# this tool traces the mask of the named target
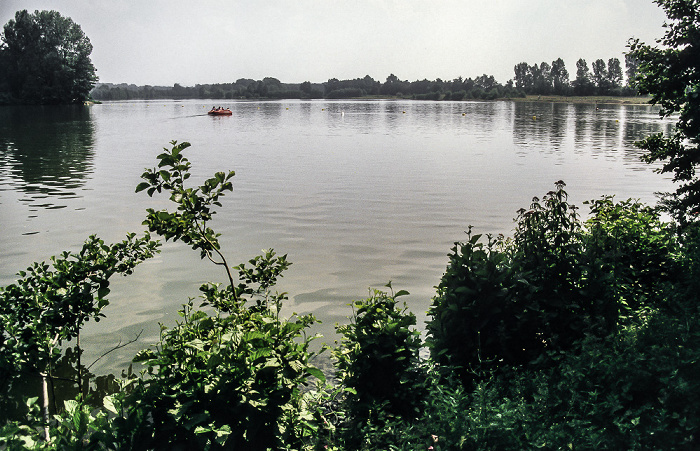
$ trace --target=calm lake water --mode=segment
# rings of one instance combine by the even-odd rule
[[[233,109],[230,117],[207,117],[210,101],[133,101],[81,107],[0,107],[0,286],[14,282],[16,272],[64,250],[77,250],[88,235],[96,234],[108,242],[120,241],[128,231],[140,232],[147,207],[167,208],[167,199],[133,192],[145,167],[155,167],[157,154],[173,140],[193,143],[186,155],[193,164],[194,182],[200,182],[216,171],[235,170],[234,192],[227,195],[212,227],[222,234],[222,247],[230,262],[242,262],[271,247],[294,263],[277,288],[290,294],[285,312],[313,313],[324,322],[315,329],[332,342],[334,322],[346,322],[350,300],[367,297],[369,287],[381,288],[390,280],[395,288],[411,292],[404,298],[422,325],[431,298],[445,268],[453,242],[463,239],[470,224],[477,233],[511,233],[516,210],[552,189],[556,180],[565,180],[571,201],[578,203],[608,194],[656,203],[655,192],[672,190],[670,179],[653,172],[653,168],[641,162],[633,142],[649,134],[672,129],[672,121],[659,119],[655,109],[648,106],[498,102],[328,101],[213,102]],[[81,337],[89,362],[104,351],[143,332],[138,342],[112,353],[92,368],[94,372],[120,371],[137,351],[158,340],[158,323],[172,324],[182,303],[198,295],[198,286],[205,281],[225,281],[225,274],[180,243],[167,243],[159,256],[139,266],[133,276],[114,280],[105,320],[87,325]]]

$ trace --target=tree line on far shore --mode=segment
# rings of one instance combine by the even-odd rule
[[[456,100],[479,99],[490,100],[498,98],[524,97],[525,93],[521,90],[516,89],[511,81],[503,85],[497,82],[493,76],[486,75],[464,79],[460,77],[450,81],[424,79],[411,82],[390,74],[383,83],[367,75],[362,78],[343,80],[332,78],[323,83],[312,83],[308,81],[301,83],[284,83],[274,77],[268,77],[258,80],[240,78],[233,83],[207,84],[198,84],[192,87],[185,87],[176,83],[172,87],[156,86],[141,86],[122,84],[98,84],[91,94],[95,100],[168,99],[336,99],[370,97],[397,97],[424,100]]]
[[[463,78],[407,81],[391,73],[383,83],[367,75],[362,78],[342,80],[332,78],[323,83],[283,83],[278,78],[268,77],[258,80],[242,78],[232,83],[202,84],[186,87],[176,83],[172,86],[139,86],[132,84],[98,84],[90,93],[95,100],[170,99],[332,99],[374,97],[396,97],[420,100],[467,100],[471,99],[488,100],[536,95],[591,96],[595,95],[614,96],[633,96],[638,93],[632,85],[637,68],[636,61],[628,56],[626,62],[625,80],[619,59],[611,58],[606,62],[602,59],[595,60],[590,70],[585,59],[578,59],[575,79],[571,81],[564,61],[560,58],[550,64],[544,62],[532,65],[522,62],[514,66],[515,77],[504,84],[499,83],[494,76],[485,74],[474,78]]]
[[[514,68],[515,75],[514,79],[515,87],[527,94],[545,95],[582,96],[600,95],[607,96],[629,96],[638,95],[633,83],[638,69],[638,61],[628,53],[625,57],[626,70],[624,75],[619,58],[611,58],[606,62],[602,59],[598,59],[593,62],[590,70],[585,59],[579,59],[576,64],[576,77],[572,82],[563,60],[559,58],[550,64],[543,62],[539,64],[530,65],[524,62],[517,64]]]

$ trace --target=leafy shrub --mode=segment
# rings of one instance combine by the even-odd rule
[[[0,382],[2,394],[0,398],[0,420],[6,412],[11,414],[15,399],[13,386],[26,383],[27,378],[41,379],[45,386],[53,379],[53,374],[61,358],[60,346],[78,338],[83,324],[91,319],[98,321],[102,318],[101,310],[108,304],[109,280],[114,274],[130,275],[135,266],[144,260],[153,256],[159,244],[151,240],[148,234],[141,238],[130,233],[124,241],[110,245],[95,236],[89,237],[77,253],[66,252],[52,258],[50,263],[35,263],[25,271],[19,273],[20,278],[14,283],[0,289]],[[78,365],[69,372],[69,380],[82,390],[85,375],[79,359],[81,351],[77,345],[76,350],[77,357],[70,365]],[[44,388],[43,403],[47,417],[49,408],[48,387]]]
[[[662,307],[666,299],[665,293],[682,272],[679,265],[680,247],[678,238],[670,224],[661,221],[659,209],[642,204],[638,201],[628,200],[615,203],[610,196],[589,203],[592,216],[586,223],[585,244],[589,265],[597,269],[598,276],[606,280],[610,294],[614,302],[610,304],[618,309],[621,323],[628,324],[637,322],[655,310]]]
[[[480,235],[472,235],[470,229],[467,242],[456,243],[450,255],[450,261],[429,311],[428,340],[433,360],[440,365],[455,367],[464,383],[480,379],[482,372],[506,365],[551,365],[548,356],[551,351],[567,351],[587,335],[602,337],[615,332],[620,324],[638,320],[662,304],[665,291],[673,282],[679,245],[670,226],[660,221],[658,211],[632,201],[615,203],[608,197],[591,203],[592,218],[584,224],[579,218],[575,206],[568,204],[563,182],[558,182],[555,189],[540,199],[534,198],[529,210],[521,209],[518,213],[516,230],[512,239],[490,238],[483,244]]]
[[[357,444],[352,439],[361,434],[362,427],[377,427],[382,428],[388,418],[395,416],[411,419],[416,416],[421,397],[420,383],[422,379],[418,363],[420,344],[419,333],[411,327],[416,325],[415,315],[398,306],[397,298],[408,293],[404,291],[390,294],[375,289],[370,297],[353,303],[354,312],[350,324],[337,326],[337,331],[343,335],[341,345],[333,351],[337,362],[337,376],[342,385],[349,389],[344,404],[349,421],[347,433],[351,443]]]
[[[150,418],[139,432],[141,441],[161,449],[182,446],[201,448],[218,444],[234,448],[244,446],[248,449],[276,449],[293,439],[295,433],[292,420],[288,418],[301,398],[300,387],[311,375],[323,377],[321,372],[309,365],[308,339],[298,341],[302,333],[313,321],[313,317],[302,317],[295,320],[281,321],[270,311],[257,311],[241,308],[226,316],[211,316],[201,311],[194,311],[190,303],[180,313],[184,320],[170,330],[164,330],[156,350],[141,352],[136,359],[148,365],[148,378],[141,381],[130,399]]]

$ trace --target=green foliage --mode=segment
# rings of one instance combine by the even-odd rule
[[[427,341],[433,360],[443,366],[459,367],[465,382],[483,364],[496,360],[498,346],[502,341],[499,332],[512,330],[512,326],[504,323],[515,319],[506,310],[509,306],[509,289],[512,285],[512,271],[506,265],[506,256],[495,248],[496,243],[489,238],[487,245],[479,241],[482,235],[472,235],[470,230],[468,242],[456,243],[450,255],[450,262],[438,288],[438,292],[429,311],[432,318],[427,327],[429,336]]]
[[[513,240],[489,239],[486,245],[480,242],[481,235],[470,235],[467,242],[455,244],[446,273],[443,277],[429,313],[433,319],[428,323],[429,344],[433,358],[440,364],[456,367],[463,381],[478,378],[481,371],[503,365],[520,365],[529,363],[543,357],[546,349],[566,349],[590,330],[591,322],[599,322],[604,317],[598,305],[601,291],[583,275],[587,268],[582,260],[581,227],[574,207],[567,203],[563,182],[558,182],[556,190],[549,193],[541,200],[534,198],[529,210],[520,209]]]
[[[157,250],[158,242],[151,241],[148,233],[141,239],[130,233],[124,241],[109,246],[95,236],[91,236],[77,253],[65,252],[59,256],[51,258],[51,263],[35,263],[25,271],[19,273],[20,278],[15,283],[0,289],[0,375],[4,401],[11,401],[9,394],[14,382],[30,376],[37,377],[45,371],[50,375],[61,355],[59,346],[76,338],[83,324],[91,319],[99,321],[102,315],[101,310],[108,304],[109,280],[113,274],[131,274],[135,266],[144,260],[153,256]]]
[[[0,77],[4,76],[9,94],[15,100],[23,103],[44,104],[82,103],[89,98],[89,93],[97,79],[90,57],[92,45],[79,26],[69,18],[61,16],[57,11],[35,11],[32,15],[23,9],[17,12],[14,19],[9,21],[4,27],[1,39],[3,44],[0,48],[0,58],[6,64],[4,73],[0,73]],[[4,85],[0,79],[0,89]]]
[[[26,415],[22,418],[8,421],[0,427],[0,446],[8,450],[32,450],[51,449],[48,443],[43,440],[44,436],[39,434],[43,427],[43,423],[38,398],[35,397],[26,399]]]
[[[700,181],[695,175],[700,153],[700,48],[700,3],[696,0],[655,0],[665,11],[668,18],[665,35],[659,42],[662,47],[653,47],[635,40],[630,43],[632,57],[638,62],[637,87],[642,94],[651,94],[653,103],[661,106],[660,116],[664,117],[679,114],[674,132],[668,136],[661,134],[652,135],[638,143],[639,147],[648,151],[644,158],[648,162],[663,161],[662,173],[673,173],[673,180],[681,184],[674,193],[666,198],[666,205],[680,225],[697,220],[696,215],[700,213]]]
[[[281,302],[286,299],[286,293],[271,293],[271,287],[275,285],[277,278],[292,264],[286,260],[287,255],[277,256],[273,250],[263,250],[264,253],[248,261],[251,267],[241,264],[235,267],[239,273],[239,280],[241,280],[237,288],[237,292],[251,297],[256,301],[255,310],[265,310],[274,308],[278,314],[281,307]],[[248,284],[257,284],[257,287],[253,287]]]
[[[665,294],[680,272],[679,260],[681,250],[678,238],[670,224],[661,221],[659,209],[643,205],[637,201],[628,200],[615,203],[610,196],[589,203],[592,217],[585,223],[586,233],[583,238],[590,267],[596,269],[596,276],[606,281],[608,294],[612,297],[611,304],[617,307],[621,324],[635,324],[657,309],[666,307]]]
[[[463,382],[480,379],[485,371],[508,365],[552,365],[548,356],[551,351],[566,351],[587,335],[602,337],[615,332],[621,324],[634,324],[664,304],[665,292],[673,284],[679,245],[670,225],[660,222],[658,211],[632,201],[615,203],[608,197],[591,203],[591,219],[582,224],[574,206],[568,204],[563,182],[558,182],[556,190],[549,193],[541,200],[535,198],[529,210],[520,209],[513,240],[489,238],[486,244],[480,241],[482,236],[469,234],[468,242],[456,243],[450,255],[450,262],[429,312],[432,318],[428,325],[430,353],[437,364],[456,368]]]
[[[0,422],[0,446],[4,449],[115,449],[394,450],[647,449],[697,449],[700,430],[700,373],[696,372],[700,351],[700,227],[675,228],[661,220],[659,210],[631,200],[616,202],[609,196],[590,202],[590,218],[582,222],[559,181],[555,189],[518,212],[513,239],[488,236],[485,241],[469,229],[466,242],[455,244],[429,313],[428,340],[432,361],[422,362],[415,316],[397,302],[406,292],[374,290],[367,299],[354,302],[351,323],[335,327],[343,339],[334,351],[337,383],[330,383],[315,365],[308,331],[316,320],[310,315],[279,318],[287,295],[272,290],[291,262],[271,249],[233,268],[228,266],[210,223],[223,195],[232,189],[233,172],[217,174],[199,187],[187,187],[191,166],[182,153],[190,144],[172,142],[173,147],[158,156],[159,168],[145,171],[137,191],[166,192],[177,210],[148,210],[146,223],[151,231],[185,243],[225,269],[229,284],[208,283],[201,286],[202,309],[195,308],[193,299],[183,306],[173,327],[162,326],[159,342],[133,359],[145,368],[140,375],[124,374],[120,384],[113,376],[95,384],[119,388],[95,406],[83,397],[67,401],[50,416],[32,396],[25,400],[24,411]],[[110,246],[92,236],[78,253],[66,253],[30,267],[16,283],[0,290],[0,369],[7,394],[28,374],[58,375],[58,366],[78,366],[78,379],[88,376],[80,364],[80,347],[59,347],[78,337],[83,322],[100,319],[113,273],[127,274],[158,249],[147,233]],[[5,409],[13,398],[2,398]]]
[[[244,446],[248,449],[272,449],[294,440],[295,432],[291,416],[300,400],[300,387],[311,376],[323,375],[309,364],[309,339],[298,340],[314,318],[307,316],[282,322],[271,312],[240,308],[226,316],[211,316],[202,311],[193,310],[190,302],[180,313],[184,321],[169,330],[163,329],[160,341],[155,350],[142,352],[134,359],[148,366],[148,377],[140,381],[130,399],[144,418],[149,417],[136,432],[138,441],[160,449],[170,449],[188,444],[198,449],[219,444],[232,448]]]
[[[136,192],[146,190],[150,197],[156,192],[160,193],[164,190],[170,194],[170,200],[177,205],[177,212],[169,212],[165,210],[156,211],[152,209],[147,210],[147,217],[144,223],[152,231],[164,236],[166,240],[181,240],[195,250],[200,250],[202,259],[207,258],[214,263],[224,267],[232,287],[234,283],[230,268],[224,256],[221,252],[218,240],[219,235],[207,225],[215,213],[213,207],[222,207],[219,199],[227,191],[233,191],[231,179],[236,172],[217,172],[214,177],[206,180],[204,184],[195,188],[186,188],[185,183],[191,176],[190,172],[191,165],[181,152],[191,145],[187,142],[179,143],[172,141],[172,150],[166,149],[157,157],[159,161],[158,168],[146,170],[141,176],[145,181],[136,186]],[[234,290],[234,301],[238,295]],[[220,260],[214,260],[216,255]]]
[[[197,188],[187,188],[184,183],[189,179],[191,165],[181,152],[190,145],[173,141],[171,150],[160,154],[158,169],[147,170],[142,176],[145,181],[137,186],[136,192],[146,190],[150,197],[156,192],[166,191],[177,206],[177,212],[149,210],[144,224],[167,239],[181,240],[213,262],[225,268],[231,285],[222,289],[214,283],[201,286],[204,299],[203,306],[212,305],[216,310],[213,316],[201,310],[194,310],[191,300],[180,312],[183,321],[170,330],[163,328],[160,341],[155,350],[143,351],[134,359],[148,366],[148,377],[139,381],[134,392],[128,399],[136,415],[144,420],[133,432],[134,440],[152,447],[169,449],[180,446],[262,449],[276,449],[299,440],[307,434],[296,424],[295,415],[299,412],[302,396],[299,388],[311,377],[324,378],[323,374],[308,362],[313,355],[308,348],[311,339],[304,334],[315,319],[310,315],[287,320],[278,318],[281,306],[287,294],[272,293],[271,289],[290,263],[270,250],[236,267],[241,282],[235,286],[230,267],[220,249],[217,233],[207,225],[215,213],[213,207],[221,207],[220,197],[232,189],[233,172],[220,172]],[[247,301],[256,302],[248,308]]]
[[[343,386],[348,389],[344,405],[349,421],[347,433],[350,439],[357,437],[362,428],[372,424],[381,425],[391,416],[411,418],[417,415],[417,407],[421,397],[420,382],[422,377],[419,367],[420,336],[418,332],[412,328],[416,323],[415,315],[398,306],[397,298],[408,293],[404,291],[390,294],[375,289],[370,297],[353,303],[353,316],[350,324],[335,327],[343,336],[340,346],[333,351],[337,362],[337,376]]]

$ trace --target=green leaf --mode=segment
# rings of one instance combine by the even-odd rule
[[[114,396],[112,395],[108,395],[103,398],[103,405],[105,409],[114,414],[118,414],[118,411],[114,404]]]
[[[65,410],[69,415],[73,416],[78,408],[79,407],[79,403],[77,401],[73,400],[65,400],[64,402],[64,406]]]
[[[326,378],[324,373],[319,369],[314,367],[307,367],[306,370],[307,373],[317,378],[322,382],[325,382]]]

